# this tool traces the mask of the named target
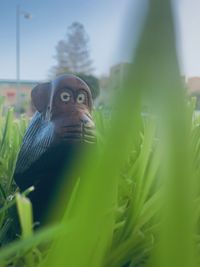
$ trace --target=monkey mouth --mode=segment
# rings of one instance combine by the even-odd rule
[[[97,140],[96,135],[96,131],[95,126],[87,126],[83,124],[79,124],[81,125],[76,125],[64,126],[63,129],[63,139],[65,142],[72,143],[82,143],[95,144]]]

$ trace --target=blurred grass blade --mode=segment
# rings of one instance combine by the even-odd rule
[[[165,213],[164,221],[162,230],[159,234],[161,241],[158,251],[155,257],[155,261],[152,266],[173,267],[181,266],[183,267],[194,266],[194,250],[192,238],[194,231],[192,227],[193,216],[192,211],[192,187],[193,173],[191,169],[191,161],[189,145],[189,126],[185,94],[181,81],[176,53],[175,37],[172,14],[171,1],[151,0],[149,3],[149,11],[142,36],[135,57],[136,72],[139,82],[135,84],[143,91],[146,92],[145,97],[152,99],[153,109],[158,115],[162,135],[160,137],[160,145],[163,149],[161,154],[162,158],[162,175],[161,180],[165,179],[164,183],[166,190],[162,204],[168,207],[162,206],[163,213]],[[149,97],[146,89],[149,88]]]
[[[104,146],[99,157],[92,155],[87,157],[87,161],[81,165],[82,175],[77,193],[70,213],[70,217],[66,218],[66,228],[70,228],[69,236],[61,238],[55,245],[48,258],[45,266],[66,266],[66,262],[70,267],[86,267],[90,266],[97,267],[103,266],[105,260],[105,256],[110,247],[112,242],[115,219],[115,212],[117,205],[117,197],[120,171],[132,148],[132,142],[136,143],[138,139],[141,118],[140,115],[140,91],[132,89],[132,70],[131,70],[125,83],[121,89],[121,93],[117,96],[115,107],[117,107],[113,113],[112,119],[110,123],[110,130],[106,138]],[[71,221],[70,225],[67,223]]]
[[[58,237],[61,233],[62,225],[54,225],[56,226],[49,227],[40,231],[39,231],[33,235],[25,239],[22,239],[14,241],[12,243],[5,247],[1,249],[0,258],[0,263],[2,267],[4,261],[12,262],[12,260],[18,258],[23,257],[24,254],[26,254],[32,249],[39,245],[44,243],[44,244],[52,240],[56,237]]]
[[[22,239],[25,239],[33,235],[33,225],[32,206],[30,200],[24,196],[18,193],[16,195],[16,201],[19,218],[20,223],[21,227],[21,231]],[[34,267],[35,265],[34,256],[32,252],[32,251],[25,254],[25,259],[26,265],[30,267]]]
[[[21,227],[22,233],[22,238],[26,238],[32,235],[33,234],[33,230],[32,227],[33,227],[32,206],[30,200],[24,196],[20,195],[22,194],[17,193],[16,196],[16,200],[18,213]]]

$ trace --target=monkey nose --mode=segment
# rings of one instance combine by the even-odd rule
[[[84,124],[84,126],[91,128],[90,127],[92,128],[96,126],[95,125],[91,118],[86,114],[83,114],[81,117],[80,121]]]

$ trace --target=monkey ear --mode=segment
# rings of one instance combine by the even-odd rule
[[[35,87],[33,88],[31,92],[31,96],[32,102],[36,109],[41,113],[45,112],[47,109],[50,99],[51,87],[50,89],[51,85],[48,81],[48,83],[39,84]]]

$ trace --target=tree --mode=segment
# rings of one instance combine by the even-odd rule
[[[90,57],[89,42],[89,37],[86,32],[84,26],[78,22],[74,22],[68,29],[66,39],[59,41],[56,47],[56,53],[55,58],[57,62],[56,66],[53,67],[51,71],[54,76],[68,72],[75,73],[82,73],[86,75],[90,75],[93,70],[93,62]]]
[[[51,70],[51,76],[55,77],[56,76],[66,73],[72,73],[76,74],[86,82],[89,86],[91,90],[93,99],[95,99],[99,94],[100,89],[99,86],[99,82],[97,78],[92,75],[93,67],[93,62],[90,57],[89,42],[89,38],[82,24],[78,22],[74,22],[72,25],[68,27],[67,35],[65,40],[60,40],[56,46],[56,54],[54,57],[57,63]]]
[[[60,40],[57,45],[56,48],[56,55],[53,57],[56,59],[57,63],[57,65],[52,68],[51,71],[53,75],[54,76],[55,76],[66,73],[66,72],[70,72],[70,70],[67,64],[68,61],[67,56],[66,50],[67,50],[66,42],[64,40]]]

